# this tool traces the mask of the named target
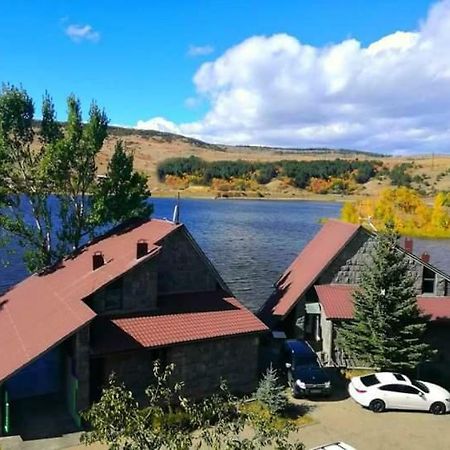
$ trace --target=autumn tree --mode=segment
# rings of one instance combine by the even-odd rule
[[[65,255],[77,249],[88,239],[94,237],[98,229],[108,227],[118,221],[138,216],[147,217],[152,211],[147,205],[148,192],[145,177],[133,170],[133,155],[123,156],[123,148],[116,150],[114,157],[119,163],[110,163],[108,171],[108,181],[104,187],[99,186],[96,159],[107,135],[108,119],[105,113],[94,103],[90,106],[88,121],[83,121],[80,101],[73,95],[67,99],[68,116],[66,124],[57,122],[54,105],[49,95],[45,93],[42,104],[42,119],[39,123],[34,120],[34,102],[24,89],[7,85],[0,92],[0,241],[3,246],[12,239],[24,249],[24,261],[28,269],[33,272],[52,264]],[[108,205],[108,214],[98,214],[94,205]],[[131,189],[123,205],[124,190]],[[120,162],[124,162],[124,167],[119,167]]]
[[[410,269],[409,258],[397,247],[398,235],[395,231],[392,223],[387,223],[385,231],[377,235],[371,256],[362,271],[359,285],[354,294],[354,319],[343,325],[339,332],[338,338],[339,346],[349,355],[362,362],[376,368],[392,370],[402,370],[413,369],[420,363],[427,360],[432,354],[430,347],[423,340],[426,324],[418,309],[416,297],[415,281]]]

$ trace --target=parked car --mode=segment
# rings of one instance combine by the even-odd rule
[[[285,341],[283,352],[283,357],[287,371],[288,382],[294,397],[299,397],[311,395],[327,395],[331,393],[331,381],[327,373],[321,365],[315,353],[308,343],[298,340],[290,339]]]
[[[435,384],[423,381],[409,379],[408,377],[400,373],[382,372],[359,377],[352,378],[348,388],[350,396],[359,404],[370,409],[374,412],[381,412],[387,409],[416,410],[429,411],[434,414],[444,414],[450,410],[450,393],[445,389]]]
[[[331,443],[312,448],[312,449],[309,450],[356,450],[355,448],[343,442],[333,442],[335,443]]]

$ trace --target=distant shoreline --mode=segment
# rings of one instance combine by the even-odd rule
[[[359,197],[351,196],[346,196],[344,197],[331,194],[306,196],[304,197],[300,196],[292,197],[272,197],[246,196],[240,196],[218,197],[211,195],[197,195],[189,192],[179,191],[180,199],[211,200],[227,201],[228,200],[240,200],[244,201],[248,200],[255,201],[255,200],[262,201],[296,201],[319,202],[339,203],[343,203],[346,201],[353,201]],[[161,199],[176,199],[178,192],[156,192],[158,193],[152,194],[150,198]]]

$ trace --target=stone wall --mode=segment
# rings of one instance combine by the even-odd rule
[[[361,229],[354,238],[322,274],[316,284],[326,284],[330,283],[345,284],[358,284],[360,280],[361,271],[366,262],[370,259],[370,255],[373,250],[375,240],[373,236]],[[419,296],[422,292],[423,266],[417,259],[410,258],[410,269],[415,279],[416,292]],[[445,279],[437,275],[436,278],[436,290],[434,295],[446,295],[447,288]]]
[[[259,338],[254,335],[248,335],[181,345],[169,348],[167,352],[167,361],[175,363],[175,377],[184,382],[186,394],[193,397],[199,397],[212,394],[219,387],[221,378],[226,380],[231,391],[238,393],[250,393],[256,388],[258,376],[258,362]]]
[[[200,255],[182,228],[177,231],[171,234],[163,240],[163,247],[157,261],[158,267],[158,295],[176,293],[208,291],[214,291],[217,287],[217,281],[208,264]]]
[[[145,400],[145,390],[150,383],[152,378],[153,358],[152,350],[143,350],[127,353],[121,353],[104,358],[104,374],[107,379],[112,372],[114,372],[118,380],[124,382],[127,388],[131,390],[134,394],[136,399],[141,402]]]
[[[150,311],[156,309],[157,295],[157,263],[155,259],[153,259],[141,264],[124,275],[122,282],[122,304],[121,308],[115,309],[107,309],[106,302],[109,287],[107,286],[93,295],[89,303],[96,313],[100,313],[107,312],[108,314],[132,312]]]
[[[90,350],[89,341],[90,339],[89,326],[85,326],[76,333],[75,338],[74,352],[75,364],[75,375],[78,380],[78,389],[76,405],[77,410],[81,411],[89,407],[90,403]]]

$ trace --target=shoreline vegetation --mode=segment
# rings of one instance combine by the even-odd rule
[[[429,238],[450,238],[450,189],[439,191],[437,183],[450,176],[450,169],[440,167],[440,171],[433,180],[428,173],[416,171],[422,167],[414,161],[387,166],[382,160],[339,159],[293,160],[280,160],[267,162],[237,160],[207,161],[195,156],[164,159],[157,167],[157,176],[160,183],[165,185],[166,191],[162,196],[166,196],[172,191],[179,192],[185,197],[204,197],[224,199],[327,201],[343,203],[341,219],[353,223],[365,223],[369,218],[377,229],[382,230],[385,223],[393,222],[397,231],[402,235]],[[162,195],[162,191],[158,189],[153,194]]]

